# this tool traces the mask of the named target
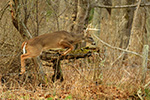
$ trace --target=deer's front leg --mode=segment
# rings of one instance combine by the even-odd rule
[[[68,49],[64,52],[63,52],[62,56],[66,55],[68,53],[73,49],[71,48]]]
[[[72,44],[66,41],[62,41],[59,43],[61,47],[66,48],[70,48],[68,49],[64,52],[63,52],[62,56],[66,55],[68,53],[72,50],[74,49],[72,48],[74,48]]]

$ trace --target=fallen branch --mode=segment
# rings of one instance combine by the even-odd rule
[[[43,51],[42,56],[41,54],[40,58],[45,61],[50,60],[53,62],[54,60],[58,59],[58,56],[60,60],[69,59],[76,59],[83,58],[91,56],[93,52],[98,52],[99,50],[100,49],[93,47],[95,48],[89,48],[87,47],[85,48],[73,51],[70,53],[64,56],[59,56],[62,54],[57,53],[59,52],[55,50],[53,51],[54,50],[47,51]]]
[[[76,59],[88,57],[93,55],[91,54],[94,52],[99,52],[99,49],[94,47],[95,48],[91,48],[87,47],[85,48],[73,51],[70,53],[64,56],[60,56],[62,55],[58,53],[58,50],[51,50],[46,52],[45,50],[40,57],[41,59],[45,61],[49,61],[53,63],[53,66],[52,66],[54,70],[54,75],[52,76],[52,80],[53,82],[57,80],[57,79],[61,79],[59,80],[63,81],[63,76],[61,68],[61,63],[60,65],[61,60],[63,60],[68,59],[66,60],[72,59]],[[73,67],[86,81],[90,82],[89,81],[89,80],[84,77],[80,72],[78,69],[71,65],[69,66]]]

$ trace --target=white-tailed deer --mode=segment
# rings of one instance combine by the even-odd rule
[[[63,49],[67,49],[60,55],[65,55],[72,50],[73,50],[75,44],[80,43],[78,42],[84,41],[94,43],[94,41],[91,36],[88,35],[90,34],[83,35],[85,34],[75,34],[64,31],[58,31],[56,32],[51,33],[47,34],[44,34],[33,38],[29,40],[22,43],[22,47],[24,55],[23,53],[21,56],[21,73],[19,74],[23,74],[25,71],[25,59],[30,58],[36,57],[40,55],[42,52],[42,51],[50,49],[59,49],[57,48]],[[24,52],[27,51],[27,53]]]

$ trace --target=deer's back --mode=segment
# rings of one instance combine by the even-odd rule
[[[76,39],[79,39],[79,37],[75,38],[77,37],[75,35],[70,33],[66,31],[58,31],[56,32],[50,33],[41,35],[33,38],[27,41],[29,46],[33,46],[38,45],[43,46],[41,47],[50,46],[52,48],[56,48],[57,47],[59,42],[63,40],[63,41],[67,41],[71,43],[71,44],[75,42],[75,41],[79,41]]]

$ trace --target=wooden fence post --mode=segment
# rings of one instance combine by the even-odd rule
[[[145,84],[146,77],[147,67],[148,56],[149,46],[148,45],[144,45],[143,50],[143,56],[142,69],[142,76],[141,83],[144,84]]]

